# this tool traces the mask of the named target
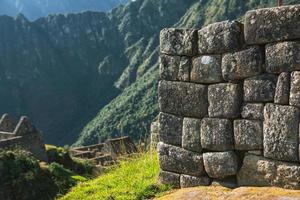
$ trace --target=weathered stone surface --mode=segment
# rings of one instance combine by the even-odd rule
[[[161,170],[158,177],[158,182],[162,184],[174,186],[172,187],[176,188],[180,188],[180,174],[173,173],[171,172],[163,171]]]
[[[169,54],[174,55],[181,55],[192,56],[196,54],[197,52],[197,32],[196,30],[186,29],[181,29],[169,28],[167,29],[163,29],[160,33],[160,49],[161,53]]]
[[[275,92],[274,103],[280,104],[284,104],[288,105],[289,103],[290,85],[290,75],[291,74],[284,72],[279,75],[277,83]]]
[[[181,116],[190,117],[201,118],[207,115],[208,102],[207,99],[207,86],[198,84],[188,83],[183,82],[179,82],[159,81],[159,87],[158,91],[159,95],[159,101],[160,111]]]
[[[298,151],[299,129],[298,125],[299,121],[299,111],[297,108],[290,106],[286,106],[271,104],[266,104],[264,111],[264,120],[263,131],[264,139],[263,137],[264,145],[264,156],[268,158],[280,160],[285,161],[290,161],[294,162],[298,161]]]
[[[291,86],[290,91],[289,104],[293,106],[300,107],[300,71],[295,71],[291,73]]]
[[[237,50],[241,48],[242,48],[244,42],[243,37],[243,31],[242,24],[236,21],[222,21],[224,22],[219,22],[211,24],[205,27],[198,31],[198,35],[199,41],[198,40],[199,52],[201,54],[217,54],[224,53],[230,51]]]
[[[277,76],[270,74],[264,74],[262,75],[253,77],[245,79],[244,82],[244,101],[249,102],[273,102],[274,98],[277,80]]]
[[[259,156],[263,156],[263,150],[251,150],[253,151],[249,151],[246,153],[255,155]]]
[[[208,88],[208,95],[209,107],[208,109],[209,117],[230,118],[234,118],[239,116],[240,115],[241,93],[241,89],[238,84],[228,83],[219,83],[221,84],[209,85]]]
[[[208,118],[204,118],[201,123],[201,144],[202,148],[214,151],[222,151],[233,150],[234,146],[233,130],[231,121],[227,119]]]
[[[242,168],[239,171],[237,178],[239,186],[274,186],[286,188],[291,189],[300,189],[300,165],[272,160],[259,156],[247,154],[244,159]]]
[[[294,6],[289,6],[277,7],[248,11],[245,16],[245,25],[244,29],[245,35],[245,39],[247,44],[261,44],[290,39],[300,38],[300,8],[299,4]]]
[[[223,78],[228,81],[231,80],[240,80],[242,79],[260,74],[262,70],[262,67],[263,59],[261,50],[259,46],[255,46],[244,50],[232,53],[228,53],[223,56],[222,61],[222,70]]]
[[[7,132],[13,132],[15,127],[15,124],[9,116],[8,114],[5,114],[1,117],[0,122],[0,131]]]
[[[259,150],[263,148],[263,124],[261,121],[255,120],[235,120],[234,123],[234,137],[235,149],[240,150]]]
[[[266,46],[266,71],[270,73],[290,72],[294,70],[300,70],[300,42],[281,42],[283,43],[270,44]]]
[[[238,167],[238,158],[236,154],[232,151],[228,151],[230,152],[224,152],[204,153],[203,156],[205,170],[209,176],[210,177],[219,179],[234,175],[237,173]]]
[[[200,132],[201,120],[199,119],[188,118],[184,118],[183,123],[182,143],[182,147],[188,150],[197,152],[201,152],[202,150],[200,136]]]
[[[206,176],[198,177],[186,175],[182,174],[180,177],[180,182],[181,188],[193,187],[200,186],[206,186],[210,185],[211,181],[211,179],[210,178]]]
[[[242,110],[242,114],[241,112],[242,118],[248,119],[261,120],[263,119],[263,116],[264,104],[260,103],[247,103],[243,105]]]
[[[185,149],[165,144],[159,141],[158,146],[159,162],[162,170],[167,171],[199,177],[205,174],[204,169],[203,162],[203,158],[201,154],[185,150]]]
[[[183,119],[179,117],[177,117],[173,115],[164,113],[160,113],[159,116],[159,129],[158,134],[159,132],[159,141],[177,146],[181,146],[182,140],[182,129]]]
[[[187,57],[183,56],[173,56],[162,54],[160,56],[160,78],[164,80],[176,81],[188,81],[190,80],[189,76],[191,65],[191,59]]]
[[[223,78],[222,77],[221,64],[222,60],[222,56],[220,55],[205,55],[203,56],[195,57],[193,60],[192,68],[191,73],[191,82],[204,83],[215,83],[222,82]]]
[[[213,183],[212,181],[211,186],[216,186],[214,187],[220,186],[233,189],[237,187],[237,182],[236,177],[230,176],[232,177],[228,177],[221,179],[217,179],[213,180]]]

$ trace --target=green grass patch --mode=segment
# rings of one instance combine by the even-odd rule
[[[79,184],[75,187],[65,196],[59,200],[93,200],[97,199],[106,200],[137,200],[148,199],[157,196],[162,193],[170,189],[170,186],[160,185],[156,183],[159,170],[159,166],[158,159],[156,153],[146,153],[139,156],[139,157],[129,161],[121,161],[119,166],[109,171],[105,174],[93,180],[82,183]]]

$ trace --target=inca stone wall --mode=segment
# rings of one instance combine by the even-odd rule
[[[300,84],[300,5],[255,10],[247,12],[243,23],[226,21],[212,24],[205,27],[200,30],[190,29],[163,29],[160,34],[161,50],[160,61],[159,104],[160,108],[159,123],[159,136],[158,151],[161,170],[159,178],[160,182],[178,187],[188,187],[202,185],[209,185],[213,182],[223,183],[238,186],[276,186],[296,189],[300,189],[299,134]]]

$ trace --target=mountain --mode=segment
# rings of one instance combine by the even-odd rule
[[[25,15],[28,19],[32,20],[52,14],[61,13],[78,13],[84,11],[107,11],[121,4],[124,4],[128,2],[128,0],[0,0],[0,15],[16,16],[21,13]]]

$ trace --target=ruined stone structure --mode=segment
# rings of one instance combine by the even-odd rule
[[[159,138],[158,151],[161,170],[159,180],[163,183],[171,184],[177,187],[187,187],[201,185],[209,185],[213,182],[227,183],[239,186],[276,186],[296,189],[300,189],[299,136],[300,92],[300,5],[255,10],[247,12],[245,16],[244,24],[236,21],[227,21],[211,24],[199,30],[191,29],[165,29],[161,31],[160,38],[161,45],[160,66],[159,99],[160,112],[159,119]]]
[[[38,130],[32,125],[27,117],[21,117],[17,125],[15,125],[14,121],[10,118],[8,114],[4,114],[0,120],[0,150],[3,149],[7,150],[8,149],[15,149],[17,148],[31,152],[35,157],[41,161],[47,162],[48,160],[43,139],[39,130]]]
[[[151,133],[150,138],[150,149],[152,150],[156,150],[157,148],[157,144],[159,140],[158,130],[159,128],[159,124],[157,120],[156,120],[152,122],[151,125],[150,129]]]

